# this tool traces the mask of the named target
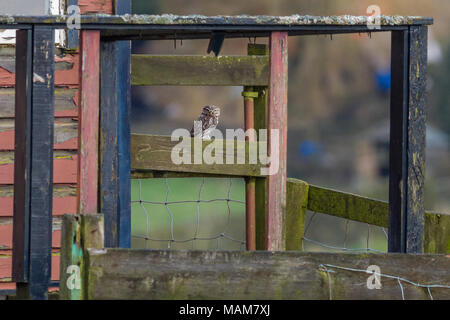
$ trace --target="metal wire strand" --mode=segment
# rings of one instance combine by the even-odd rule
[[[145,234],[132,234],[133,238],[145,240],[145,247],[148,247],[147,243],[150,241],[159,242],[167,242],[167,248],[172,249],[172,243],[191,243],[194,250],[196,241],[215,241],[215,250],[221,250],[222,238],[239,244],[240,250],[245,250],[245,232],[242,239],[237,239],[229,234],[229,230],[231,223],[231,217],[232,211],[229,203],[233,203],[245,206],[245,201],[233,199],[231,198],[232,180],[230,176],[228,184],[226,197],[219,197],[206,200],[202,199],[202,194],[205,184],[205,178],[202,178],[196,200],[182,200],[170,201],[170,196],[172,192],[169,182],[169,178],[165,178],[164,182],[166,190],[164,201],[152,201],[144,199],[144,195],[141,179],[137,179],[138,187],[138,193],[139,199],[130,201],[133,203],[138,203],[145,218]],[[218,234],[208,237],[199,237],[201,225],[201,210],[200,208],[202,203],[225,203],[227,216],[225,223]],[[176,216],[170,208],[171,205],[178,204],[188,204],[195,203],[195,222],[194,233],[191,238],[183,239],[176,238],[176,232],[174,228]],[[169,238],[158,238],[151,233],[150,228],[152,217],[151,211],[146,208],[145,204],[150,205],[159,205],[164,207],[169,219]]]

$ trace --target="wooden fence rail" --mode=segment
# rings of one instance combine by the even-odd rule
[[[388,202],[368,198],[357,195],[310,185],[303,181],[296,179],[289,178],[287,181],[287,223],[286,246],[288,250],[301,250],[304,227],[304,222],[307,210],[330,215],[351,220],[387,228],[388,227],[389,207]],[[450,215],[430,212],[425,212],[424,240],[424,253],[450,253]]]
[[[432,255],[324,253],[253,251],[182,251],[103,248],[103,221],[100,215],[86,215],[66,218],[63,225],[63,242],[61,270],[73,271],[73,265],[80,267],[78,288],[75,285],[76,277],[65,277],[60,281],[61,299],[403,299],[450,299],[450,257],[442,255]],[[381,288],[376,289],[365,284],[375,284],[374,275],[367,272],[368,266],[379,266]]]

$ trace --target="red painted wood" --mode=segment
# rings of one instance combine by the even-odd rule
[[[279,151],[279,167],[276,173],[267,177],[266,206],[266,250],[285,250],[284,226],[285,220],[286,196],[286,164],[287,142],[287,83],[288,61],[287,49],[288,43],[286,32],[272,32],[270,36],[270,75],[268,105],[268,120],[267,118],[269,132],[268,141],[268,149],[269,155],[276,147]],[[274,146],[271,142],[271,131],[275,129],[279,130],[279,143]]]
[[[80,100],[78,112],[79,116],[78,137],[79,141],[78,162],[78,207],[77,212],[82,213],[98,213],[98,152],[99,146],[98,141],[99,127],[100,63],[100,31],[88,30],[82,30],[80,40],[80,50],[82,57],[82,62],[80,70]]]
[[[67,196],[63,197],[53,197],[53,216],[60,216],[66,214],[76,214],[77,202],[75,196]],[[0,197],[0,217],[13,217],[13,197]]]
[[[73,156],[72,159],[55,159],[54,162],[54,172],[53,170],[54,182],[56,184],[73,184],[77,183],[77,156]],[[8,163],[6,164],[0,164],[0,184],[4,184],[8,185],[14,183],[14,163]]]
[[[0,225],[0,248],[7,249],[13,248],[12,247],[12,236],[13,228],[12,224],[2,224],[4,225]],[[52,234],[52,247],[55,248],[60,248],[61,242],[61,230],[54,230]]]
[[[5,130],[7,131],[0,132],[0,151],[13,151],[14,149],[14,130]],[[70,138],[72,139],[55,144],[54,147],[55,150],[76,150],[78,146],[78,138]]]
[[[63,59],[55,57],[55,61],[61,61],[73,64],[72,68],[67,70],[55,70],[55,87],[59,86],[70,87],[77,87],[79,82],[79,56],[77,53],[72,55],[68,55]],[[15,83],[15,74],[8,71],[0,67],[0,87],[14,87]]]
[[[0,256],[0,289],[15,289],[14,283],[10,282],[12,271],[12,256]],[[60,272],[59,273],[60,255],[53,255],[52,257],[51,280],[55,281],[59,280],[59,276]]]
[[[113,0],[78,0],[78,5],[82,14],[89,13],[97,13],[99,12],[109,14],[113,14]]]

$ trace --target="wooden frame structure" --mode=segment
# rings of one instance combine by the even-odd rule
[[[145,67],[148,60],[174,59],[174,63],[165,70],[177,70],[176,64],[184,63],[183,59],[164,57],[131,57],[129,39],[188,39],[213,38],[219,33],[226,38],[239,37],[270,37],[269,48],[259,46],[249,47],[249,55],[258,55],[243,58],[235,64],[241,72],[237,78],[222,77],[217,84],[241,84],[247,87],[243,92],[257,92],[259,95],[245,97],[249,117],[253,101],[254,128],[280,129],[280,146],[273,146],[267,141],[269,151],[277,147],[280,152],[280,168],[275,174],[265,177],[246,171],[239,175],[248,176],[247,189],[255,197],[255,249],[282,250],[286,249],[286,192],[287,80],[287,37],[300,35],[387,31],[392,33],[391,143],[390,152],[389,233],[389,252],[423,253],[423,232],[425,218],[423,200],[425,148],[425,86],[426,72],[427,26],[434,22],[429,18],[380,16],[380,29],[370,28],[367,18],[350,16],[330,17],[297,16],[283,17],[256,17],[242,16],[230,17],[125,15],[121,16],[81,16],[81,42],[83,60],[81,64],[82,86],[90,88],[81,92],[79,174],[79,210],[105,212],[105,247],[128,247],[130,243],[130,168],[154,171],[150,174],[166,174],[173,171],[205,173],[203,169],[188,169],[150,166],[134,167],[129,150],[139,149],[138,136],[130,136],[129,123],[130,85],[212,83],[206,71],[198,78],[175,73],[160,82],[132,67],[135,60]],[[54,69],[53,62],[54,30],[66,27],[67,16],[33,17],[12,17],[0,16],[0,28],[19,29],[16,56],[21,62],[16,79],[16,131],[14,204],[14,279],[34,298],[45,298],[50,273],[52,188],[53,94]],[[220,58],[192,58],[199,67],[209,64],[227,72]],[[116,14],[129,12],[129,2],[123,1],[116,7]],[[223,166],[208,173],[227,175],[233,172]],[[92,179],[98,171],[98,186]],[[96,158],[101,164],[95,169]]]

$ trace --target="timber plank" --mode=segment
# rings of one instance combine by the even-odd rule
[[[78,208],[77,212],[88,213],[95,213],[98,209],[98,160],[99,110],[100,88],[100,31],[95,31],[82,30],[80,38],[80,50],[82,54],[83,61],[80,65],[80,92],[78,138],[80,148],[78,152]]]
[[[177,164],[173,163],[171,156],[173,148],[180,143],[177,141],[171,141],[171,136],[163,136],[136,134],[131,134],[131,152],[133,156],[131,160],[131,167],[135,170],[150,170],[169,171],[186,172],[216,174],[239,176],[259,176],[261,172],[259,164],[249,164],[247,160],[248,156],[249,142],[243,142],[242,144],[245,148],[245,152],[239,152],[238,144],[234,143],[233,151],[234,157],[233,164],[226,164],[226,159],[227,155],[232,156],[226,149],[226,140],[217,140],[218,144],[223,142],[223,150],[217,150],[216,158],[221,158],[223,164],[206,164],[203,160],[203,164],[194,164],[194,144],[198,143],[202,143],[202,151],[213,141],[202,140],[195,138],[185,138],[187,142],[191,144],[191,160],[192,164]],[[236,164],[238,161],[247,162],[246,164]]]
[[[442,255],[366,254],[344,254],[321,253],[253,251],[249,252],[223,251],[213,252],[195,251],[141,250],[112,249],[88,249],[89,261],[87,277],[89,299],[326,299],[403,299],[397,279],[381,278],[382,289],[372,291],[365,286],[370,275],[365,272],[370,265],[379,265],[382,274],[397,276],[419,283],[448,285],[450,281],[450,258]],[[402,285],[406,299],[430,299],[426,289],[420,289],[403,281]],[[450,299],[450,289],[430,288],[434,299]],[[361,270],[360,272],[343,270],[331,266],[345,267]],[[331,272],[326,272],[325,267]]]
[[[77,156],[70,153],[66,154],[55,154],[53,162],[53,183],[58,184],[72,184],[77,182]],[[11,153],[4,153],[0,155],[0,184],[7,184],[9,185],[14,183],[14,161],[13,157]]]
[[[268,132],[267,149],[271,157],[278,156],[277,162],[278,166],[274,163],[270,164],[276,167],[269,171],[267,178],[266,201],[266,232],[265,245],[267,250],[285,250],[285,244],[286,183],[287,157],[287,96],[288,66],[288,34],[285,32],[272,32],[269,39],[270,53],[270,77],[268,101],[267,124]],[[275,132],[278,133],[278,141],[272,142],[272,136]]]
[[[131,64],[132,69],[131,76],[131,84],[140,86],[161,85],[214,86],[263,86],[267,85],[269,76],[268,57],[264,56],[220,56],[216,57],[210,56],[163,56],[141,55],[132,55]]]
[[[77,117],[77,107],[75,103],[75,97],[77,90],[69,88],[55,88],[55,118],[62,117]],[[15,95],[14,88],[0,88],[0,118],[14,118],[14,93]]]
[[[68,121],[55,121],[54,144],[54,150],[77,150],[78,144],[78,126],[77,122],[72,120],[68,119]],[[14,151],[14,121],[7,119],[2,119],[0,122],[0,151]]]

